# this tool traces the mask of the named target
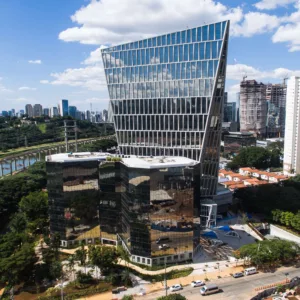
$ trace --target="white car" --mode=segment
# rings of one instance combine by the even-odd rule
[[[160,250],[164,249],[168,249],[169,247],[169,245],[167,244],[161,244],[163,245],[159,245],[159,248]]]
[[[178,291],[182,289],[182,285],[181,284],[178,284],[171,286],[170,289],[171,292]]]
[[[200,280],[195,280],[197,281],[192,281],[191,284],[192,287],[197,287],[205,285],[205,282],[204,282]]]

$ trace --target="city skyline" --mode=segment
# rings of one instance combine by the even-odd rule
[[[166,1],[140,1],[137,10],[128,13],[128,6],[125,1],[118,11],[113,10],[115,0],[90,2],[78,0],[62,4],[58,0],[44,2],[42,6],[37,6],[34,2],[30,5],[13,1],[0,6],[0,24],[5,42],[0,49],[1,78],[0,83],[0,99],[4,110],[23,108],[27,103],[40,103],[45,107],[53,106],[53,99],[71,99],[74,105],[84,111],[91,101],[96,110],[107,108],[108,98],[105,83],[105,77],[101,60],[100,49],[109,46],[182,29],[187,27],[191,28],[216,21],[231,20],[231,38],[229,44],[229,51],[227,75],[227,90],[229,94],[229,102],[233,101],[243,76],[263,82],[281,83],[283,78],[300,74],[300,70],[295,70],[294,62],[300,59],[300,42],[297,33],[300,6],[296,0],[277,0],[249,1],[238,7],[229,0],[215,1],[210,0],[204,1],[189,0],[188,4],[182,10],[181,1],[175,0],[172,6],[168,6]],[[38,20],[44,29],[42,36],[37,28],[33,20]],[[18,22],[14,22],[10,15],[18,11]],[[173,11],[181,11],[181,19],[173,15]],[[131,18],[120,18],[120,14]],[[155,26],[149,26],[155,20]],[[280,63],[275,57],[281,57]],[[21,34],[24,39],[18,39]],[[136,22],[131,23],[132,17]],[[119,25],[115,23],[123,20]],[[18,49],[22,49],[21,55]],[[260,44],[259,48],[254,46]],[[105,18],[110,15],[110,19]]]

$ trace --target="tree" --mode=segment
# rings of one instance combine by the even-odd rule
[[[295,230],[300,231],[300,211],[298,211],[298,213],[294,215],[293,219],[291,221],[291,225]]]
[[[14,215],[9,224],[9,227],[11,231],[15,233],[19,233],[23,232],[26,228],[27,224],[26,216],[21,212],[15,214]]]
[[[75,261],[75,257],[74,255],[70,255],[68,258],[68,265],[67,263],[68,270],[72,275],[72,276],[74,280]]]
[[[53,280],[54,279],[58,279],[62,277],[63,276],[63,272],[62,265],[60,261],[53,261],[50,266],[50,274]]]
[[[102,274],[107,274],[117,265],[118,259],[118,254],[116,249],[111,247],[103,246],[90,246],[89,249],[89,257],[92,264],[100,268]]]
[[[75,256],[76,260],[79,260],[80,261],[80,265],[84,267],[85,268],[85,272],[86,272],[86,268],[87,254],[88,251],[85,248],[85,247],[84,243],[81,243],[81,248],[76,250],[75,252]]]
[[[242,167],[254,167],[258,169],[265,169],[269,167],[272,167],[271,163],[271,159],[272,153],[266,149],[259,147],[249,147],[241,149],[239,154],[233,158],[232,162],[228,163],[228,168],[235,169]],[[277,164],[276,166],[273,167],[277,167]],[[275,159],[274,156],[273,159]]]

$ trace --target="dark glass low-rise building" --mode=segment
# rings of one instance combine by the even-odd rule
[[[226,156],[235,155],[239,153],[241,149],[245,147],[256,146],[256,138],[253,133],[249,132],[229,132],[229,134],[225,135],[224,136],[224,153]]]
[[[86,243],[94,243],[100,240],[99,211],[98,213],[99,199],[99,162],[105,160],[108,154],[102,153],[66,153],[47,156],[46,161],[46,167],[48,180],[47,184],[49,204],[50,230],[51,235],[59,234],[61,239],[61,244],[64,248],[73,244],[79,244],[82,240]]]

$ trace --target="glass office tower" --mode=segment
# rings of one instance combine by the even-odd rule
[[[122,154],[131,154],[145,156],[183,156],[197,160],[201,162],[201,196],[210,196],[216,193],[221,131],[229,28],[229,21],[197,27],[108,48],[102,50],[102,55],[118,143]]]

